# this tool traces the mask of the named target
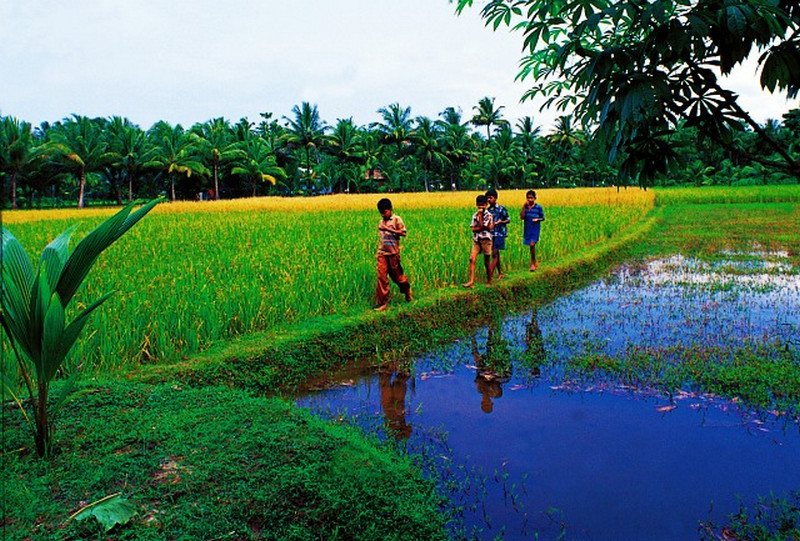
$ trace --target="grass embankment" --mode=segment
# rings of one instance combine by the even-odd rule
[[[3,539],[58,540],[114,539],[119,540],[362,539],[444,539],[444,517],[439,513],[433,482],[423,480],[407,459],[383,451],[351,429],[327,424],[284,401],[254,397],[242,391],[216,388],[195,389],[173,385],[149,385],[114,382],[85,384],[85,394],[70,404],[59,424],[58,451],[50,461],[38,459],[30,453],[30,439],[17,418],[5,430],[3,475],[4,508]],[[68,516],[83,506],[119,491],[134,504],[138,513],[130,523],[106,533],[95,520],[68,520]]]
[[[89,394],[69,403],[57,421],[57,454],[47,463],[34,458],[18,411],[6,404],[3,480],[5,508],[4,533],[19,539],[430,539],[444,537],[446,517],[440,513],[432,481],[423,481],[403,458],[350,429],[330,426],[297,411],[281,399],[252,396],[217,384],[273,390],[295,386],[346,359],[380,355],[403,355],[458,333],[469,319],[483,317],[490,300],[504,308],[520,307],[542,293],[581,283],[611,263],[624,238],[645,231],[642,219],[653,199],[631,192],[646,203],[616,208],[613,191],[603,190],[600,200],[576,201],[576,192],[565,192],[565,207],[547,206],[548,220],[554,224],[538,255],[552,264],[537,275],[512,272],[501,287],[466,292],[452,285],[463,280],[470,238],[463,225],[469,221],[474,194],[462,195],[457,207],[425,206],[402,213],[410,229],[419,224],[406,245],[406,253],[429,254],[405,259],[418,300],[409,307],[393,305],[391,312],[377,315],[368,310],[374,279],[374,230],[378,213],[368,210],[328,211],[325,216],[295,213],[205,212],[201,223],[167,207],[162,220],[151,220],[153,229],[140,228],[139,249],[158,237],[165,245],[144,250],[159,270],[154,275],[143,270],[148,264],[122,248],[96,270],[102,276],[114,275],[131,289],[140,280],[156,280],[158,287],[145,288],[146,305],[133,308],[131,297],[123,294],[111,317],[116,328],[142,321],[165,327],[193,320],[188,312],[171,313],[170,300],[178,289],[191,296],[193,308],[211,311],[219,299],[235,298],[280,305],[280,280],[265,288],[261,280],[285,269],[287,257],[293,264],[297,306],[271,319],[269,330],[222,344],[206,352],[177,348],[190,358],[174,366],[146,367],[150,383],[98,380],[83,383]],[[138,513],[130,523],[104,534],[97,525],[66,520],[72,511],[119,491],[133,503]],[[112,348],[98,364],[106,369],[124,370],[159,358],[157,344],[148,337],[132,359],[114,365]],[[324,243],[330,250],[299,262],[291,259],[320,244],[316,230],[328,231],[328,225],[345,236],[344,242]],[[53,217],[29,225],[23,237],[52,236],[67,224]],[[505,261],[507,268],[524,268],[525,251],[515,242]],[[229,302],[221,312],[231,321],[242,321],[248,305]],[[242,273],[242,268],[276,259],[282,261],[262,275]],[[328,308],[317,293],[341,292],[343,301]],[[210,385],[200,390],[177,383],[160,383],[177,379]],[[191,277],[184,282],[170,281],[177,269]],[[255,282],[255,290],[238,291],[238,285]],[[102,322],[93,331],[93,341],[105,332]],[[442,235],[451,224],[463,235]],[[276,252],[275,246],[296,249],[288,255]],[[238,241],[231,252],[224,243],[235,236]],[[235,332],[250,332],[252,327],[235,325]],[[188,251],[177,239],[195,242]],[[287,237],[287,233],[300,230],[300,237]],[[198,222],[209,227],[201,236]],[[394,200],[398,210],[406,196]],[[156,305],[170,313],[162,318]]]

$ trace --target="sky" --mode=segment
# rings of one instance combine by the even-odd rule
[[[338,119],[351,118],[358,126],[381,120],[377,109],[396,103],[411,108],[411,115],[435,118],[449,105],[461,110],[466,121],[481,98],[492,97],[506,119],[513,123],[527,115],[547,134],[563,111],[539,111],[540,102],[519,102],[529,83],[515,82],[523,36],[485,27],[479,15],[480,2],[456,17],[455,5],[443,0],[4,0],[0,3],[0,115],[13,116],[36,125],[44,121],[53,122],[74,114],[96,117],[124,116],[145,129],[160,120],[187,126],[221,116],[235,123],[243,116],[256,123],[266,111],[279,121],[304,100],[317,106],[322,119],[332,126]],[[759,122],[780,117],[800,103],[759,90],[753,65],[740,69],[728,83],[741,96],[740,103]]]

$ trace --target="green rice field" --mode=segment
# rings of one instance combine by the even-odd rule
[[[73,351],[68,370],[76,365],[103,372],[136,367],[144,363],[168,363],[184,359],[216,342],[242,334],[278,328],[318,316],[364,312],[372,307],[375,283],[375,253],[379,215],[375,209],[379,195],[288,200],[274,198],[195,204],[162,204],[100,258],[76,299],[89,301],[112,289],[117,293],[94,315]],[[409,233],[403,244],[403,263],[418,300],[438,290],[456,289],[467,277],[471,237],[469,226],[475,194],[456,193],[426,197],[424,193],[394,196],[395,212],[405,220]],[[547,213],[537,254],[542,266],[611,238],[642,219],[653,207],[652,193],[639,190],[590,189],[541,191],[538,198]],[[112,211],[81,214],[74,211],[5,213],[4,223],[23,244],[32,258],[38,258],[42,248],[68,226],[79,222],[78,240]],[[506,272],[527,272],[528,247],[522,244],[517,204],[524,201],[524,192],[503,192],[500,203],[507,204],[512,219],[504,262]]]

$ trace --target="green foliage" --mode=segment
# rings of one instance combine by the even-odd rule
[[[160,201],[155,200],[131,213],[132,204],[125,208],[91,232],[69,253],[69,243],[74,227],[69,229],[56,238],[43,250],[39,263],[35,269],[20,242],[6,228],[2,227],[2,277],[3,293],[1,305],[0,322],[13,347],[18,363],[18,368],[30,396],[34,418],[29,424],[34,434],[38,456],[50,455],[52,448],[52,425],[50,421],[48,398],[50,383],[55,377],[87,322],[90,314],[109,298],[109,292],[81,310],[70,323],[66,322],[68,305],[101,253],[134,225]],[[4,382],[12,378],[4,373]]]
[[[252,396],[240,390],[217,387],[193,389],[177,385],[145,385],[122,382],[93,382],[84,388],[84,400],[71,402],[63,409],[65,441],[48,463],[39,462],[27,451],[22,418],[9,414],[2,451],[5,457],[1,480],[6,491],[7,513],[4,528],[10,539],[30,538],[45,541],[101,540],[113,535],[117,540],[209,539],[278,540],[346,539],[361,540],[445,539],[444,522],[434,484],[412,468],[410,460],[382,447],[350,428],[327,423],[281,399]],[[70,513],[108,494],[113,486],[134,508],[137,514],[108,532],[95,520],[66,520]]]
[[[69,518],[80,521],[92,518],[96,519],[103,527],[106,533],[117,525],[123,525],[129,522],[137,512],[133,504],[123,497],[119,492],[101,499],[84,507]]]
[[[728,521],[723,527],[713,522],[705,522],[700,525],[700,540],[735,539],[744,539],[752,541],[793,540],[800,538],[800,492],[794,492],[784,498],[771,494],[767,497],[760,497],[756,505],[751,509],[742,503],[738,512],[728,517]]]
[[[608,146],[621,145],[620,133],[576,129],[580,116],[563,115],[549,134],[541,134],[532,117],[523,117],[515,126],[500,117],[503,107],[487,96],[480,100],[470,121],[461,123],[461,111],[447,106],[437,120],[411,114],[411,108],[394,103],[378,110],[383,121],[358,127],[349,119],[339,120],[330,131],[313,104],[303,103],[284,127],[267,112],[258,126],[244,118],[234,125],[222,117],[196,123],[189,130],[160,121],[146,131],[121,116],[108,119],[75,116],[31,129],[29,124],[10,117],[0,117],[0,200],[6,207],[63,206],[65,201],[85,199],[87,206],[114,202],[121,206],[125,191],[129,202],[135,198],[169,194],[171,199],[227,199],[263,195],[298,195],[349,192],[435,191],[453,189],[484,189],[489,185],[517,188],[629,185],[639,180],[644,184],[667,185],[693,183],[734,185],[797,182],[791,171],[770,165],[783,158],[780,149],[796,160],[800,147],[795,110],[784,115],[784,124],[770,119],[764,126],[737,124],[727,133],[725,146],[712,140],[696,123],[680,120],[655,136],[641,130],[609,161]],[[692,174],[699,170],[714,170],[699,180]],[[676,163],[688,164],[684,169],[672,167]]]
[[[523,33],[526,55],[521,62],[520,79],[532,78],[535,84],[522,98],[545,97],[544,107],[572,108],[584,125],[593,125],[609,143],[609,159],[613,162],[620,156],[622,173],[647,180],[664,173],[680,161],[670,137],[681,121],[729,148],[734,134],[748,124],[779,158],[760,162],[800,177],[800,160],[761,127],[737,104],[737,95],[719,85],[718,74],[727,75],[756,49],[763,52],[760,58],[762,87],[771,91],[781,88],[791,99],[800,93],[800,14],[794,2],[765,0],[745,2],[691,2],[679,0],[625,1],[603,0],[493,0],[486,3],[481,16],[496,29],[503,24]],[[457,12],[473,4],[473,0],[457,0]]]

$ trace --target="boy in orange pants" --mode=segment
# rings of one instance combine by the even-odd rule
[[[387,309],[390,296],[390,289],[389,278],[396,283],[408,303],[412,300],[409,281],[403,270],[400,260],[400,238],[407,235],[406,228],[401,218],[393,213],[392,204],[389,199],[383,198],[378,202],[377,206],[382,218],[378,225],[378,232],[380,239],[377,255],[377,285],[375,298],[376,302],[375,311],[383,311]]]

